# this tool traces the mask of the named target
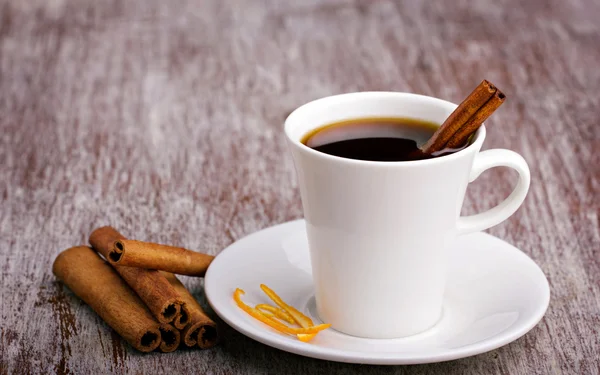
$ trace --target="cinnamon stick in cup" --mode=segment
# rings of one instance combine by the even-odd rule
[[[204,276],[209,265],[214,258],[214,256],[197,252],[183,248],[147,242],[133,240],[119,239],[114,242],[108,256],[108,260],[112,263],[117,265],[141,268],[161,270],[177,274],[192,276]]]
[[[469,95],[452,113],[421,149],[425,154],[432,154],[443,150],[450,147],[446,146],[452,137],[480,110],[498,91],[496,87],[486,80],[483,80]],[[483,120],[477,124],[473,120],[471,123],[471,128],[476,124],[475,131],[481,124]],[[462,146],[464,142],[456,146],[458,147]]]
[[[159,271],[139,268],[121,266],[112,264],[115,269],[127,283],[139,296],[159,322],[164,324],[172,322],[179,313],[183,302],[173,287]],[[109,259],[109,253],[115,241],[126,239],[115,229],[108,226],[95,229],[90,236],[89,241],[93,248],[107,259]]]
[[[166,353],[175,351],[178,347],[180,343],[181,339],[181,335],[179,331],[170,324],[162,324],[159,329],[161,336],[161,340],[159,348],[162,352]]]
[[[127,285],[114,269],[89,247],[81,246],[68,249],[59,254],[53,265],[53,273],[59,279],[80,298],[87,304],[113,329],[132,346],[141,352],[149,352],[157,348],[161,343],[161,334],[159,326],[148,309],[136,294]]]
[[[506,97],[499,89],[494,94],[481,108],[458,129],[450,139],[444,148],[453,149],[460,148],[467,142],[470,137],[493,112],[500,107],[500,105],[504,102]]]
[[[190,324],[182,331],[184,345],[191,347],[196,345],[203,349],[213,347],[218,340],[218,334],[217,327],[214,321],[207,316],[197,301],[182,283],[177,279],[175,275],[165,272],[161,272],[176,290],[184,301],[189,313],[189,320]]]

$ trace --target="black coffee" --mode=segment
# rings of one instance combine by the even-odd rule
[[[421,120],[405,118],[362,118],[325,125],[307,134],[302,140],[305,145],[323,153],[345,158],[372,161],[387,161],[391,162],[417,160],[431,158],[434,156],[423,154],[418,147],[424,144],[433,134],[440,125],[430,122]]]

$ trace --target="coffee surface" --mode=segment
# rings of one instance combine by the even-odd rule
[[[301,141],[306,145],[316,150],[330,155],[357,160],[393,162],[427,159],[435,156],[422,153],[419,147],[427,141],[440,125],[427,121],[408,118],[361,118],[325,125],[307,134]]]

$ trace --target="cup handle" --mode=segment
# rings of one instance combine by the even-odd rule
[[[512,215],[521,205],[525,198],[529,188],[530,182],[530,171],[526,162],[523,157],[515,152],[504,149],[492,149],[478,153],[475,159],[470,173],[469,182],[472,182],[480,176],[482,172],[491,168],[501,166],[509,167],[517,171],[519,175],[519,179],[517,185],[512,192],[506,199],[496,206],[484,212],[468,216],[461,216],[458,220],[457,224],[458,234],[464,234],[484,230],[500,223]]]

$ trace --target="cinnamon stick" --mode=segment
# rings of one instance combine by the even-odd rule
[[[213,347],[218,340],[218,334],[217,327],[214,321],[207,316],[197,301],[179,280],[172,273],[162,272],[162,273],[176,290],[184,301],[189,313],[189,318],[190,324],[183,329],[183,341],[187,346],[191,347],[196,345],[203,349]]]
[[[159,271],[139,268],[121,266],[112,264],[112,265],[125,281],[139,296],[159,322],[164,324],[172,322],[179,313],[183,302],[173,287]],[[113,243],[117,240],[121,240],[126,239],[115,229],[108,226],[95,229],[90,236],[89,241],[93,248],[107,259],[109,258],[109,253]]]
[[[162,324],[159,329],[161,336],[161,340],[159,348],[162,352],[166,353],[175,351],[178,347],[180,343],[181,339],[181,335],[179,331],[169,324]]]
[[[141,352],[149,352],[157,348],[161,342],[161,334],[158,323],[154,319],[151,313],[140,299],[127,285],[109,264],[103,260],[89,247],[81,246],[68,249],[59,254],[53,265],[53,273],[59,279],[80,298],[87,304],[113,329],[132,346]]]
[[[460,128],[494,95],[497,90],[496,87],[486,80],[483,80],[469,95],[452,113],[421,149],[425,154],[431,154],[444,150],[449,141]]]
[[[182,298],[184,302],[181,306],[180,312],[177,315],[174,319],[172,323],[177,329],[182,330],[189,324],[190,311],[184,299]],[[178,293],[181,298],[181,295],[178,291]]]
[[[505,95],[498,89],[491,98],[466,122],[457,130],[448,142],[444,148],[453,149],[462,147],[467,142],[470,137],[483,123],[505,100]]]
[[[204,276],[209,265],[214,258],[214,256],[197,252],[183,248],[147,242],[133,240],[119,239],[114,242],[108,256],[108,260],[113,264],[132,267],[161,270],[177,274],[192,276]]]

